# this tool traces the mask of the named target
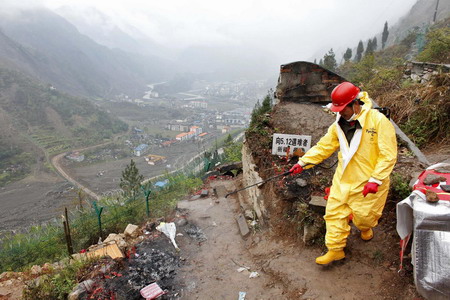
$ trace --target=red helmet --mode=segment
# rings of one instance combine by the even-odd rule
[[[331,94],[332,103],[330,109],[334,112],[339,112],[343,110],[347,104],[351,103],[352,101],[356,99],[360,91],[361,90],[350,82],[343,82],[334,88]]]

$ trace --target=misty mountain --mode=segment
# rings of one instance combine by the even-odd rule
[[[131,53],[150,54],[173,60],[176,73],[189,73],[198,75],[202,78],[206,77],[213,80],[227,80],[245,77],[261,79],[278,72],[278,68],[281,62],[273,62],[273,55],[266,54],[264,49],[253,50],[249,49],[243,49],[238,46],[194,46],[179,50],[178,47],[168,48],[155,42],[139,29],[129,24],[121,24],[125,29],[120,29],[113,19],[97,9],[92,7],[86,8],[79,8],[71,6],[64,6],[55,11],[76,26],[78,30],[98,43],[111,48],[117,48]]]
[[[420,27],[424,32],[426,27],[432,23],[435,15],[437,0],[418,0],[413,6],[407,15],[403,17],[389,29],[390,33],[387,43],[389,45],[399,43],[404,38],[413,30],[418,30]],[[441,0],[439,3],[436,15],[436,22],[444,19],[450,16],[450,1],[446,0]]]
[[[96,42],[111,49],[117,48],[132,53],[138,53],[142,55],[153,55],[165,58],[171,58],[175,55],[172,50],[158,44],[138,29],[129,24],[123,24],[126,30],[122,30],[115,22],[112,17],[108,16],[94,7],[85,8],[81,8],[73,6],[64,6],[57,9],[55,12],[66,19],[77,28],[80,33],[87,36]]]
[[[140,96],[147,83],[164,79],[168,74],[168,62],[154,56],[144,56],[130,53],[117,49],[110,49],[96,43],[89,38],[79,33],[77,29],[63,18],[46,9],[34,9],[32,10],[24,10],[13,16],[3,16],[0,20],[0,27],[3,32],[2,39],[8,42],[0,44],[0,60],[8,65],[15,64],[19,69],[32,74],[58,88],[77,95],[106,96],[122,93]]]
[[[218,80],[230,80],[242,78],[251,79],[263,79],[277,73],[281,62],[275,62],[272,56],[267,53],[262,49],[253,52],[236,46],[218,46],[214,47],[200,46],[193,46],[186,49],[180,53],[175,63],[180,70],[209,77]]]

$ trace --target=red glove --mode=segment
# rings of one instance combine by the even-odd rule
[[[326,195],[322,198],[326,199],[324,200],[328,200],[330,193],[331,187],[326,187],[325,190],[324,189]]]
[[[378,191],[378,184],[374,182],[368,182],[364,187],[363,192],[362,192],[364,197],[365,197],[370,193],[377,193]]]
[[[292,174],[290,175],[300,174],[303,170],[302,166],[298,165],[300,164],[296,164],[288,171]]]

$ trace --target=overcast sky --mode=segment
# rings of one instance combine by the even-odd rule
[[[41,4],[53,9],[69,6],[78,9],[94,7],[112,18],[120,28],[133,34],[139,34],[133,27],[157,42],[169,47],[183,48],[191,45],[225,46],[238,46],[257,51],[262,48],[282,62],[310,59],[323,54],[332,46],[336,51],[339,60],[346,47],[355,47],[360,39],[365,40],[382,31],[385,20],[392,25],[411,8],[417,0],[269,0],[229,0],[225,1],[205,0],[37,0],[21,0],[21,5],[29,6]],[[1,0],[3,1],[18,2],[11,0]]]

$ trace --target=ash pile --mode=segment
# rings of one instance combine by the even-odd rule
[[[148,239],[138,244],[127,253],[128,259],[120,261],[111,260],[106,265],[100,266],[99,272],[92,272],[97,274],[91,281],[87,295],[78,299],[95,299],[138,300],[142,299],[140,290],[152,283],[156,282],[165,293],[157,299],[165,300],[174,299],[179,299],[179,295],[176,289],[175,276],[180,263],[179,258],[169,240],[162,236],[159,236],[154,239]]]

